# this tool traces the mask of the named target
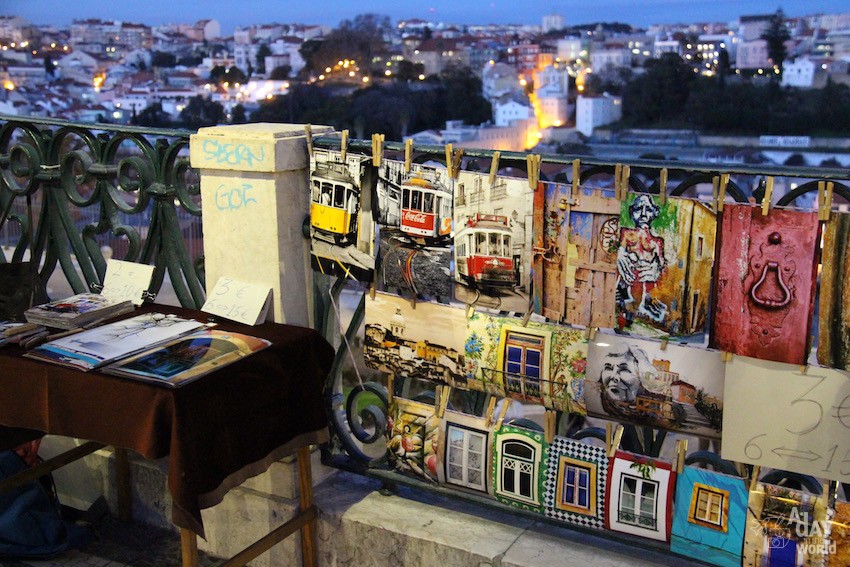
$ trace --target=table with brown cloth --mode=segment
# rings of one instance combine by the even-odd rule
[[[172,523],[204,536],[200,510],[219,503],[229,489],[266,470],[270,464],[306,445],[325,442],[328,437],[327,420],[322,401],[322,387],[333,361],[334,351],[321,335],[309,328],[267,323],[252,327],[217,318],[218,329],[261,337],[272,342],[270,347],[177,388],[106,375],[97,371],[85,372],[22,357],[25,351],[16,345],[0,348],[0,427],[0,446],[8,448],[41,432],[96,441],[117,447],[131,449],[152,460],[168,456],[168,487],[173,500]],[[127,317],[153,311],[206,321],[210,318],[203,312],[148,304]]]

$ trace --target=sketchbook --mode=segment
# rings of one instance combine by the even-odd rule
[[[198,321],[157,313],[148,313],[121,320],[45,343],[28,352],[24,356],[86,371],[105,365],[149,349],[202,328],[206,325]]]
[[[270,341],[243,334],[217,330],[207,329],[170,341],[156,348],[147,350],[128,358],[120,360],[103,368],[105,373],[128,378],[155,382],[170,387],[180,386],[242,359],[271,345]]]
[[[91,324],[95,322],[133,311],[134,307],[130,300],[120,301],[99,294],[89,293],[83,293],[66,298],[35,306],[25,311],[24,315],[27,321],[49,327],[67,330]]]

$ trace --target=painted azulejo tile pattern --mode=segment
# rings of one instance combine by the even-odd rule
[[[584,442],[556,436],[549,448],[549,456],[544,495],[545,514],[551,518],[586,527],[604,528],[605,491],[608,469],[608,459],[605,449]]]

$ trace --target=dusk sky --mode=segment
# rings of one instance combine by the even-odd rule
[[[521,23],[540,24],[543,15],[561,14],[567,25],[605,21],[617,21],[644,27],[653,23],[728,22],[741,15],[771,13],[781,6],[788,16],[799,16],[815,13],[836,13],[850,11],[847,0],[713,0],[514,0],[431,0],[427,2],[412,2],[381,0],[362,0],[355,2],[335,0],[303,1],[206,0],[202,2],[183,0],[0,0],[0,14],[21,16],[36,24],[68,25],[74,19],[92,18],[113,19],[154,25],[166,23],[192,22],[206,18],[217,18],[225,35],[230,35],[235,26],[276,22],[335,25],[341,20],[369,12],[388,15],[394,22],[400,19],[417,18],[462,24],[489,23]]]

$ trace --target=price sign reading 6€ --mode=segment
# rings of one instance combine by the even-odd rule
[[[131,300],[134,305],[142,305],[144,297],[144,292],[148,290],[154,270],[154,266],[124,261],[108,259],[103,288],[101,295],[120,301]]]
[[[242,323],[250,325],[256,325],[265,321],[270,301],[271,293],[271,287],[252,284],[225,277],[220,277],[202,308],[202,311]]]

